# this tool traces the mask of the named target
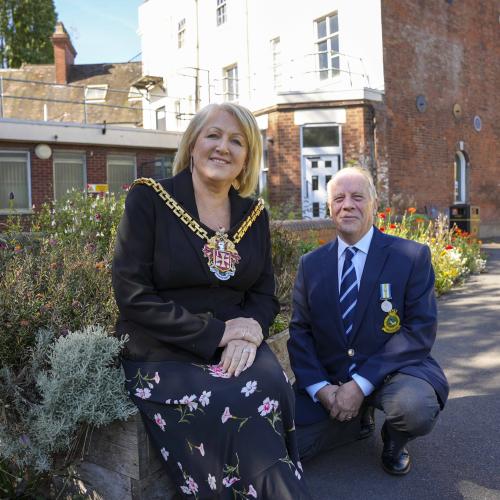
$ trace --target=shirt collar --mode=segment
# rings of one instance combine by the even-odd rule
[[[370,246],[374,231],[373,225],[371,226],[368,232],[357,242],[353,245],[349,245],[340,238],[340,236],[337,237],[338,241],[338,259],[340,259],[343,254],[345,250],[348,246],[356,246],[357,249],[367,254]]]

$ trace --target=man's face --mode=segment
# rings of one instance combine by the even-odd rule
[[[339,173],[329,185],[328,193],[329,204],[332,220],[335,222],[338,234],[347,244],[352,245],[358,242],[368,231],[373,223],[373,217],[376,206],[376,202],[370,196],[368,180],[358,171],[347,171]]]

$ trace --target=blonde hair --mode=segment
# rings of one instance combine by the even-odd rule
[[[368,190],[371,200],[377,205],[378,198],[373,178],[369,170],[365,168],[358,165],[351,165],[343,168],[337,171],[332,177],[328,183],[327,188],[328,200],[330,201],[331,186],[336,178],[343,173],[356,172],[361,174],[365,178],[367,182]]]
[[[233,185],[242,197],[247,197],[253,194],[257,186],[260,168],[262,153],[262,141],[260,131],[254,116],[249,110],[242,106],[234,103],[227,102],[220,104],[211,104],[205,107],[196,114],[192,119],[182,137],[178,150],[174,159],[173,170],[174,175],[189,167],[191,159],[192,150],[197,139],[201,131],[212,114],[216,111],[224,111],[231,114],[237,121],[241,128],[247,144],[248,150],[245,166],[233,183]]]

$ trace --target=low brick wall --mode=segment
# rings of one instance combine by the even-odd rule
[[[307,242],[312,240],[317,242],[324,243],[329,241],[335,237],[336,235],[335,225],[331,219],[311,219],[307,220],[285,220],[281,221],[273,220],[271,222],[271,226],[279,225],[295,233],[301,239]]]

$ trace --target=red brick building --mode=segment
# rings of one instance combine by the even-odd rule
[[[448,214],[451,205],[479,207],[481,237],[500,236],[500,156],[497,151],[500,140],[500,111],[496,88],[500,79],[500,41],[498,34],[500,10],[493,0],[468,1],[386,0],[381,2],[381,13],[384,77],[384,93],[348,101],[296,102],[259,110],[256,115],[266,116],[267,182],[271,202],[292,204],[300,208],[304,189],[303,177],[307,161],[318,162],[313,166],[319,173],[324,165],[323,154],[337,156],[342,165],[356,162],[369,168],[375,176],[382,204],[396,206],[399,210],[412,206],[433,217],[440,213]],[[316,157],[314,149],[304,150],[303,123],[316,121],[310,116],[326,112],[324,121],[339,124],[338,150],[322,151]],[[312,217],[325,214],[317,203]],[[314,174],[306,183],[317,183]],[[303,120],[297,118],[300,113],[309,115]]]

